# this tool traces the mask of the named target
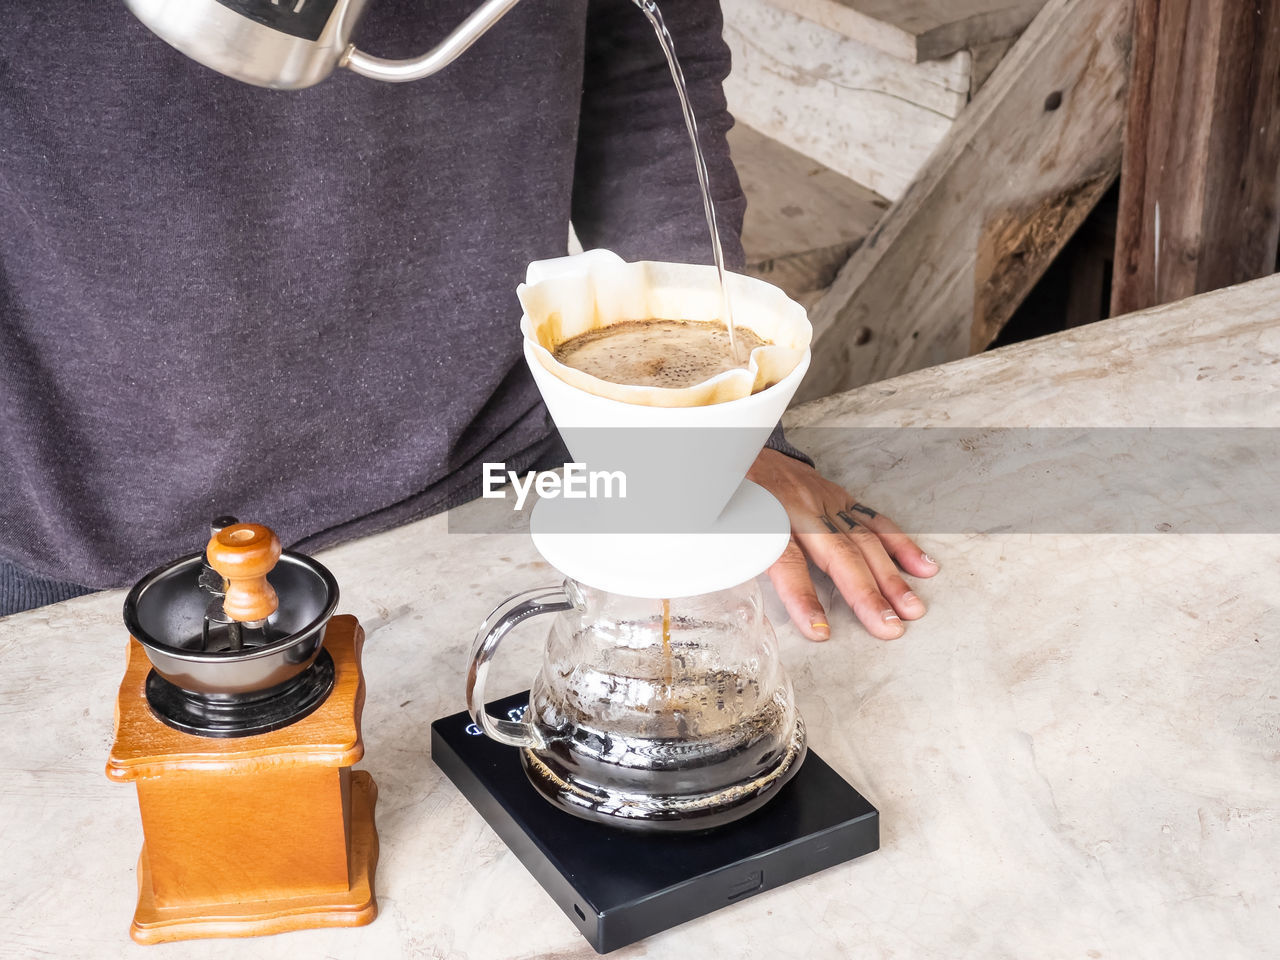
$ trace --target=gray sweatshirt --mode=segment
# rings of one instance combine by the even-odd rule
[[[457,62],[426,81],[392,86],[342,72],[298,93],[268,91],[219,76],[167,47],[116,2],[8,0],[0,40],[0,560],[26,573],[98,587],[123,585],[159,563],[197,548],[207,519],[226,512],[275,526],[284,542],[310,550],[436,512],[477,495],[482,460],[527,468],[550,450],[552,429],[522,360],[515,288],[530,260],[563,255],[570,218],[586,246],[609,246],[624,257],[709,262],[709,241],[676,94],[650,26],[631,0],[525,0]],[[738,236],[744,203],[724,142],[730,122],[720,85],[730,66],[716,0],[671,0],[664,10],[693,93],[730,261],[742,261]],[[357,39],[372,54],[407,57],[431,46],[468,13],[477,0],[374,0]]]

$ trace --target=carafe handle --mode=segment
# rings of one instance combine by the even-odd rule
[[[509,746],[541,748],[545,742],[528,718],[518,721],[493,717],[485,709],[485,686],[489,665],[501,640],[518,624],[540,614],[561,612],[573,609],[574,603],[561,586],[535,588],[510,597],[496,608],[481,625],[473,645],[466,690],[467,706],[472,718],[490,738]]]

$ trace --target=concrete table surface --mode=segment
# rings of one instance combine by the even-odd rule
[[[880,852],[752,898],[618,952],[616,957],[923,958],[1263,958],[1280,949],[1280,536],[1263,522],[1254,533],[1180,533],[1175,522],[1148,531],[986,532],[941,520],[920,539],[943,567],[935,580],[916,582],[931,611],[896,642],[871,640],[840,605],[832,603],[832,641],[813,645],[794,632],[771,596],[771,613],[814,747],[882,811]],[[467,651],[479,620],[507,594],[556,579],[521,533],[459,534],[439,516],[321,554],[342,585],[341,611],[358,615],[367,631],[363,763],[379,783],[379,918],[367,928],[307,931],[254,940],[197,941],[144,949],[128,940],[141,831],[133,789],[103,776],[126,640],[120,618],[121,592],[99,594],[1,620],[0,955],[6,957],[263,957],[584,958],[594,955],[547,896],[429,759],[429,722],[461,708]],[[912,529],[916,514],[940,517],[938,502],[975,502],[994,474],[978,449],[975,469],[946,480],[896,468],[832,427],[1280,427],[1280,278],[1273,278],[879,383],[793,411],[789,423],[814,437],[821,468]],[[506,644],[490,683],[493,696],[521,689],[536,669],[538,641],[531,635]],[[1088,456],[1055,461],[1083,489],[1097,484],[1114,464]]]

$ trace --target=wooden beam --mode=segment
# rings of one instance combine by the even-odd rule
[[[831,289],[810,311],[815,329],[814,363],[801,389],[801,399],[809,399],[968,354],[973,334],[977,258],[982,236],[1010,212],[1068,208],[1052,241],[1008,251],[1024,260],[1015,292],[1036,279],[1119,167],[1125,102],[1130,11],[1128,0],[1050,0],[953,127],[912,186],[840,272]]]
[[[776,5],[864,44],[911,62],[920,62],[944,57],[963,49],[1018,35],[1031,22],[1045,0],[772,0]]]
[[[984,224],[979,236],[975,270],[975,286],[969,348],[970,353],[980,352],[991,344],[1114,180],[1118,170],[1110,167],[1093,176],[1025,205],[998,212]]]
[[[777,285],[795,299],[829,287],[837,272],[878,221],[889,204],[884,198],[740,122],[728,134],[729,147],[748,203],[741,240],[747,257],[746,272]]]
[[[915,64],[869,47],[794,14],[768,0],[720,0],[725,20],[724,37],[732,52],[733,68],[724,85],[729,108],[737,119],[890,199],[899,198],[969,102],[970,84],[970,55],[963,51],[947,59]]]
[[[1280,230],[1280,3],[1275,0],[1137,0],[1132,74],[1125,139],[1111,312],[1125,313],[1273,273]]]

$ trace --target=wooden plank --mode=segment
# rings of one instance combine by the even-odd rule
[[[956,363],[919,369],[887,383],[878,383],[789,409],[782,423],[802,438],[804,427],[829,428],[808,434],[846,455],[849,446],[832,427],[1096,427],[1102,423],[1109,427],[1264,428],[1280,427],[1280,405],[1275,404],[1277,367],[1272,361],[1280,355],[1280,274],[1102,322],[1094,329],[1080,328],[1013,344]],[[916,496],[939,484],[935,471],[911,478],[920,485],[900,502],[924,514],[929,497]],[[982,479],[957,478],[957,483],[982,487]],[[885,489],[898,493],[896,485],[877,478]],[[1224,500],[1239,497],[1239,491],[1225,490]],[[849,457],[851,471],[866,466]]]
[[[1269,274],[1275,269],[1277,244],[1280,233],[1280,4],[1267,0],[1138,0],[1135,15],[1135,45],[1123,166],[1112,313],[1127,312]]]
[[[984,225],[979,236],[975,268],[975,286],[973,320],[970,325],[969,353],[977,353],[989,346],[1114,180],[1118,170],[1111,168],[1025,206],[1013,206],[997,213]]]
[[[947,59],[918,64],[908,63],[772,6],[769,0],[723,0],[726,39],[733,55],[733,69],[724,86],[730,110],[740,120],[891,200],[902,194],[969,101],[970,55],[964,50]]]
[[[840,268],[889,207],[886,199],[742,123],[729,131],[729,146],[748,202],[742,238],[747,258],[747,272],[775,284],[796,298],[830,286]]]
[[[842,269],[829,293],[810,311],[815,328],[814,362],[800,392],[805,400],[968,354],[970,343],[975,291],[975,270],[982,227],[1010,209],[1032,209],[1077,187],[1113,176],[1120,158],[1129,33],[1130,5],[1116,0],[1050,0],[954,127],[913,186]]]
[[[1044,4],[1044,0],[774,0],[776,5],[854,40],[910,62],[920,62],[944,57],[964,49],[1016,36],[1024,30]]]

